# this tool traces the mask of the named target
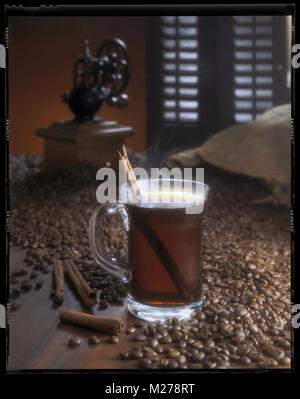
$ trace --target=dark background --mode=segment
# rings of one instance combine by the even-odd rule
[[[10,153],[29,153],[36,152],[42,154],[43,150],[42,139],[33,134],[38,128],[47,126],[52,122],[74,117],[66,104],[62,102],[61,97],[64,91],[73,89],[73,65],[81,54],[84,40],[89,40],[90,44],[91,54],[95,55],[99,47],[105,40],[119,36],[127,45],[132,67],[130,83],[126,91],[130,99],[129,105],[125,110],[104,104],[99,113],[104,119],[117,121],[121,124],[132,126],[137,134],[128,141],[128,147],[140,152],[145,149],[146,133],[146,102],[145,93],[146,87],[145,46],[145,17],[126,16],[126,17],[111,16],[99,17],[49,17],[39,16],[31,17],[14,16],[8,17],[9,37],[9,78],[8,82],[10,127]]]
[[[136,133],[127,143],[128,147],[136,151],[143,152],[150,146],[162,149],[166,152],[172,149],[201,144],[212,134],[234,123],[233,96],[234,88],[232,34],[232,15],[224,16],[222,10],[216,10],[216,16],[208,15],[202,18],[199,25],[199,40],[201,51],[199,85],[201,96],[200,100],[201,120],[193,125],[173,124],[167,125],[161,120],[162,100],[161,80],[162,68],[161,28],[160,17],[156,15],[138,16],[126,15],[78,16],[52,15],[49,8],[48,15],[24,16],[10,12],[7,21],[9,41],[8,56],[8,86],[10,133],[9,152],[13,154],[22,153],[43,153],[43,141],[33,133],[39,128],[48,126],[52,122],[73,117],[69,107],[61,101],[62,94],[73,87],[73,65],[81,54],[84,40],[89,40],[91,52],[94,56],[99,46],[106,40],[117,36],[126,43],[131,61],[131,77],[127,90],[130,100],[129,105],[125,110],[104,104],[99,113],[105,120],[117,120],[120,124],[132,126]],[[277,56],[274,60],[274,106],[290,101],[290,91],[286,86],[286,78],[288,58],[286,54],[288,44],[284,16],[278,16],[278,23],[274,24],[272,41],[277,44],[274,49]],[[263,12],[275,16],[278,10],[267,9]],[[241,9],[230,14],[234,15],[244,14],[245,10]],[[277,69],[280,62],[281,70]]]

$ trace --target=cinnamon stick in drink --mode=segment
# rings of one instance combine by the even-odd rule
[[[121,160],[125,162],[125,165],[128,178],[128,182],[131,190],[135,196],[141,196],[140,191],[138,187],[137,181],[127,155],[126,150],[124,150],[124,154],[126,155],[122,155],[118,150],[117,152]]]
[[[108,334],[115,335],[120,334],[124,327],[125,323],[122,319],[98,316],[85,313],[72,311],[68,310],[62,310],[59,317],[61,321],[90,329],[100,331]]]
[[[136,212],[134,216],[134,222],[138,228],[140,230],[159,259],[172,280],[176,287],[184,303],[188,304],[193,302],[193,299],[190,294],[188,287],[185,283],[182,275],[180,274],[178,266],[164,244],[158,235],[152,227],[147,223],[145,221],[140,214]]]

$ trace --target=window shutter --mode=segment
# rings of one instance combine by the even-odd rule
[[[217,16],[169,16],[149,18],[147,26],[147,144],[163,151],[169,151],[175,148],[191,147],[202,144],[211,135],[235,123],[246,123],[254,120],[269,108],[290,101],[290,92],[285,84],[288,66],[286,54],[287,49],[286,36],[286,16],[276,15],[244,16],[219,15]]]
[[[233,84],[234,104],[234,119],[236,123],[244,123],[249,122],[257,118],[266,110],[274,106],[274,74],[275,70],[274,59],[274,53],[273,16],[235,16],[233,20],[233,72],[234,80]]]
[[[162,72],[161,76],[162,82],[161,86],[162,110],[162,120],[164,124],[175,123],[178,125],[183,124],[194,124],[198,122],[200,118],[200,104],[199,63],[199,38],[198,16],[165,16],[161,18],[161,32]]]

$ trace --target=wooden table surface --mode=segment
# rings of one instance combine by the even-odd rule
[[[21,305],[20,309],[10,313],[9,330],[9,346],[8,371],[33,370],[46,369],[50,370],[61,369],[65,370],[72,369],[136,369],[137,360],[120,360],[119,351],[128,350],[137,345],[133,340],[133,335],[120,334],[120,344],[110,344],[108,335],[60,322],[59,315],[61,308],[79,311],[87,311],[81,307],[76,293],[66,278],[64,293],[64,304],[57,308],[50,297],[52,286],[52,270],[47,274],[41,274],[40,278],[45,282],[40,290],[33,289],[27,293],[22,293],[17,300]],[[90,312],[96,315],[119,317],[130,323],[137,319],[127,311],[126,306],[121,307],[111,306],[105,311],[99,311],[96,305]],[[23,259],[26,251],[12,246],[10,253],[10,273],[19,268],[24,266]],[[75,335],[81,338],[81,346],[68,348],[68,340]],[[88,345],[88,338],[93,335],[99,336],[101,343],[98,345]],[[241,367],[236,365],[235,369]]]
[[[20,309],[10,313],[9,334],[9,349],[8,370],[35,369],[104,369],[135,368],[136,360],[120,361],[119,352],[133,346],[132,337],[124,334],[120,335],[120,343],[116,345],[108,343],[109,335],[91,331],[65,323],[59,321],[59,314],[61,309],[67,309],[79,311],[88,311],[81,306],[76,293],[66,279],[64,293],[64,304],[57,308],[49,296],[52,288],[52,270],[47,274],[41,274],[40,278],[45,282],[40,290],[33,289],[27,293],[22,293],[17,300],[21,305]],[[127,310],[125,306],[121,307],[111,306],[105,311],[99,311],[96,304],[90,312],[96,315],[119,317],[128,321],[136,319]],[[13,247],[10,252],[10,273],[24,265],[22,261],[25,255],[25,250]],[[68,347],[68,340],[75,335],[81,338],[81,346],[72,348]],[[101,343],[98,345],[88,345],[88,338],[93,335],[99,336]]]

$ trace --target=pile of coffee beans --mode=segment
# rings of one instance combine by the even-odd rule
[[[164,322],[146,323],[139,325],[137,329],[142,331],[137,333],[132,341],[143,343],[135,345],[130,351],[120,353],[120,360],[137,359],[136,367],[149,368],[167,368],[171,369],[182,368],[220,369],[235,368],[253,368],[262,369],[278,367],[285,367],[290,365],[291,349],[289,332],[287,327],[280,325],[275,326],[273,331],[268,334],[265,330],[264,322],[255,322],[254,317],[247,313],[237,306],[233,309],[224,310],[223,306],[209,305],[202,311],[194,312],[193,317],[183,321],[173,318]],[[135,327],[127,327],[131,329]]]
[[[117,306],[123,306],[127,293],[127,286],[117,277],[113,277],[108,273],[99,268],[92,256],[89,245],[88,234],[88,226],[91,213],[97,204],[95,194],[97,186],[95,170],[90,164],[83,162],[73,167],[68,167],[54,173],[43,171],[39,155],[24,157],[14,156],[11,161],[11,167],[16,173],[16,180],[11,175],[10,216],[10,245],[14,244],[28,250],[24,259],[26,266],[12,273],[10,281],[11,287],[11,299],[15,300],[22,292],[28,292],[34,288],[39,289],[42,285],[39,275],[50,272],[53,258],[72,258],[79,269],[92,288],[99,291],[99,310],[104,310],[111,304]],[[126,253],[127,243],[126,233],[117,216],[103,221],[103,237],[105,249],[109,255],[120,257]],[[30,165],[34,165],[34,173],[29,173]],[[37,172],[37,165],[42,168]],[[25,162],[27,162],[26,166],[20,167]]]
[[[130,335],[135,346],[132,351],[119,354],[122,359],[136,359],[136,367],[159,368],[223,368],[242,367],[269,368],[289,365],[291,352],[290,343],[290,246],[289,211],[266,205],[256,206],[253,201],[266,196],[269,191],[260,182],[223,173],[207,167],[205,171],[206,182],[210,187],[210,197],[203,215],[202,249],[203,255],[203,312],[196,312],[191,319],[184,321],[175,319],[162,323],[146,323],[127,327],[125,334]],[[99,183],[95,179],[95,170],[88,164],[82,163],[75,167],[63,169],[59,174],[50,175],[43,171],[28,173],[29,167],[24,168],[24,176],[11,183],[11,242],[26,249],[25,267],[20,267],[11,277],[11,298],[15,300],[20,294],[42,287],[42,275],[52,269],[52,257],[62,258],[71,257],[90,285],[98,292],[99,310],[105,310],[109,305],[122,306],[127,293],[127,286],[119,279],[100,269],[93,259],[89,247],[87,230],[90,216],[96,204],[95,192]],[[113,216],[103,222],[104,242],[107,253],[119,256],[126,254],[127,242],[122,222],[118,217]],[[31,164],[40,165],[31,159]]]

